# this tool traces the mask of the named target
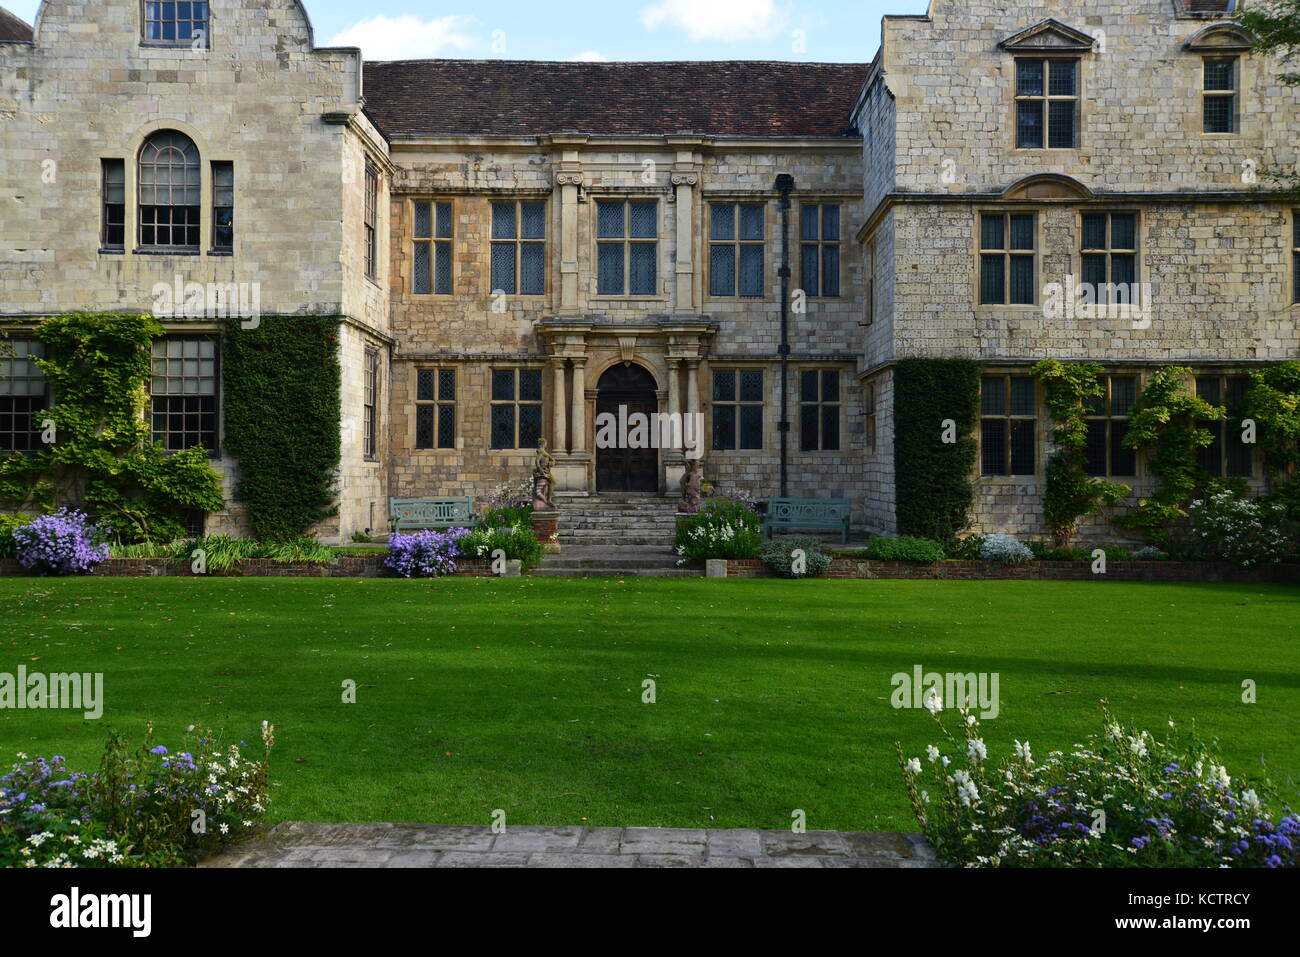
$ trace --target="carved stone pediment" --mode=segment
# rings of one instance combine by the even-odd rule
[[[999,43],[999,47],[1013,53],[1044,52],[1048,53],[1071,52],[1091,52],[1096,44],[1096,39],[1089,35],[1057,20],[1048,18],[1005,38]]]
[[[1185,49],[1205,53],[1224,52],[1242,52],[1250,50],[1256,40],[1253,34],[1236,24],[1224,22],[1210,25],[1198,31],[1185,42]]]

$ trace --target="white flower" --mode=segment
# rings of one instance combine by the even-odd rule
[[[941,697],[935,689],[930,689],[926,694],[924,698],[924,706],[932,714],[936,714],[942,710],[942,702]]]
[[[1133,737],[1129,737],[1129,748],[1132,753],[1138,757],[1146,758],[1148,754],[1145,732],[1141,735]]]
[[[905,763],[904,767],[907,772],[914,774],[919,774],[921,771],[921,764],[919,758],[912,758]]]
[[[983,741],[979,739],[971,739],[968,743],[968,756],[973,760],[978,761],[987,759],[987,750]]]
[[[940,756],[939,750],[934,745],[927,745],[926,750],[927,757],[930,762],[936,761]]]
[[[1243,806],[1252,811],[1256,811],[1260,808],[1261,803],[1256,792],[1252,789],[1248,789],[1242,793],[1242,802]]]
[[[1015,753],[1017,757],[1021,759],[1027,764],[1033,764],[1032,753],[1028,742],[1021,742],[1017,740],[1015,742]]]

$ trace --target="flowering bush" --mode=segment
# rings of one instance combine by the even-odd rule
[[[1266,504],[1239,497],[1232,490],[1224,490],[1190,503],[1188,511],[1192,526],[1191,549],[1197,558],[1233,562],[1248,567],[1260,562],[1276,563],[1284,560],[1293,548],[1288,534],[1285,507],[1279,504]]]
[[[705,503],[700,512],[683,520],[679,526],[676,538],[676,552],[685,560],[702,561],[708,559],[751,559],[759,557],[761,544],[760,523],[757,513],[746,503],[732,499],[711,499]]]
[[[61,509],[56,513],[38,518],[13,530],[16,557],[23,567],[41,576],[62,576],[88,573],[97,565],[109,557],[109,546],[103,542],[99,531],[81,511]]]
[[[1002,534],[994,534],[985,538],[980,546],[979,555],[982,560],[1008,566],[1016,566],[1030,561],[1035,557],[1032,550],[1011,536]]]
[[[1105,733],[1065,752],[1054,751],[1037,764],[1028,742],[1014,742],[1014,752],[998,766],[992,764],[976,718],[961,708],[964,740],[958,741],[940,724],[952,756],[932,744],[926,748],[927,775],[920,757],[905,759],[900,745],[896,746],[912,808],[927,837],[947,862],[972,867],[1022,866],[1187,867],[1290,867],[1299,865],[1300,818],[1288,809],[1270,810],[1265,788],[1234,787],[1226,768],[1197,738],[1172,732],[1168,743],[1120,726],[1102,704]],[[926,705],[937,718],[942,703],[932,697]]]
[[[458,542],[461,553],[468,557],[490,561],[494,552],[503,551],[507,559],[520,560],[525,571],[539,565],[543,556],[542,546],[533,531],[530,523],[501,527],[488,527],[484,525],[466,535]]]
[[[0,867],[123,867],[187,865],[255,826],[268,802],[267,768],[274,739],[270,724],[263,722],[261,760],[245,757],[243,743],[222,749],[209,732],[200,732],[189,748],[172,756],[166,747],[152,745],[151,736],[133,753],[119,736],[111,736],[98,772],[91,774],[70,771],[63,756],[29,759],[25,753],[0,780]]]
[[[461,539],[470,534],[467,529],[459,528],[443,532],[428,530],[405,535],[397,534],[390,537],[388,551],[384,562],[385,566],[399,576],[407,578],[437,577],[454,573],[457,566],[456,559],[463,554],[460,547]]]
[[[781,577],[792,578],[816,577],[825,573],[832,563],[832,557],[823,550],[825,546],[821,540],[808,536],[784,536],[765,543],[761,546],[761,560]],[[793,553],[797,550],[804,552],[802,570],[797,572]]]

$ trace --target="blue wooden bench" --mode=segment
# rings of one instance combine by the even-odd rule
[[[840,530],[843,545],[848,543],[852,503],[848,500],[808,499],[777,498],[769,501],[762,527],[763,537],[770,538],[774,529],[825,529]]]
[[[399,533],[410,530],[417,530],[461,528],[473,528],[478,520],[472,498],[420,499],[403,499],[391,498],[390,503],[390,519],[393,531]]]

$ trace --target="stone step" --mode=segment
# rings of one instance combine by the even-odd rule
[[[639,569],[595,568],[590,569],[554,568],[543,567],[529,572],[529,576],[544,577],[578,578],[599,577],[632,578],[704,578],[704,573],[701,569],[689,568],[671,569],[665,568]]]

